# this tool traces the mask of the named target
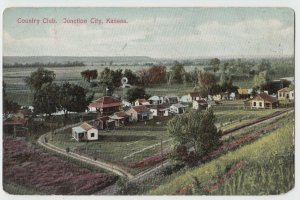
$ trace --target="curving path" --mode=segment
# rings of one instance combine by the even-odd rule
[[[72,152],[66,152],[66,150],[45,142],[45,137],[51,133],[49,132],[39,137],[38,142],[38,144],[44,147],[45,148],[55,152],[82,162],[84,162],[97,167],[104,169],[120,176],[127,177],[129,180],[133,178],[133,175],[117,166],[114,164],[107,162],[95,160],[88,157],[83,156]]]

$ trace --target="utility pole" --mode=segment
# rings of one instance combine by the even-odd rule
[[[163,168],[163,148],[162,143],[163,145],[162,138],[161,141],[161,165]]]

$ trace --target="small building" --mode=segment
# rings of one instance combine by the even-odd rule
[[[134,106],[146,105],[150,105],[150,103],[145,99],[137,99],[136,101],[135,99]]]
[[[265,93],[260,93],[253,98],[246,101],[244,101],[244,106],[245,108],[258,109],[262,108],[266,109],[270,109],[277,108],[279,105],[279,100]]]
[[[85,122],[79,126],[75,127],[72,128],[72,137],[77,141],[91,141],[98,140],[98,130],[89,124]]]
[[[107,115],[112,114],[115,112],[118,112],[122,107],[122,102],[119,100],[113,97],[109,96],[104,96],[92,102],[88,107],[90,112],[99,112],[103,115]]]
[[[164,101],[164,103],[171,104],[176,104],[180,101],[179,100],[178,96],[165,96]]]
[[[253,90],[251,89],[247,89],[239,88],[238,91],[237,97],[235,98],[240,99],[249,99],[251,97],[252,93]]]
[[[279,90],[278,91],[278,100],[287,100],[291,101],[289,100],[294,100],[294,90],[291,89],[287,87],[283,88]]]
[[[26,128],[26,127],[28,124],[28,119],[23,117],[25,116],[21,113],[16,113],[18,114],[9,114],[3,121],[3,132],[9,134],[13,134],[15,137],[18,131],[19,133],[19,129]]]
[[[180,114],[185,112],[187,107],[187,106],[184,105],[180,103],[176,103],[178,104],[172,104],[170,107],[170,112],[173,113]]]
[[[148,101],[149,103],[155,105],[159,105],[163,103],[163,97],[157,96],[153,96],[149,98]]]
[[[123,126],[127,125],[129,122],[129,118],[130,118],[128,114],[125,112],[117,112],[115,113],[111,116],[109,116],[110,119],[115,121],[115,125],[116,127]]]
[[[154,105],[150,107],[150,110],[153,114],[153,116],[169,116],[169,110],[166,106],[160,105]]]
[[[207,108],[208,107],[208,103],[203,99],[199,99],[201,100],[194,100],[193,103],[193,107],[192,105],[193,109],[199,110],[203,110]]]
[[[188,95],[188,102],[192,102],[194,100],[200,100],[201,98],[201,96],[199,92],[190,92]]]
[[[130,117],[130,121],[136,122],[139,121],[145,121],[149,120],[153,118],[153,115],[149,108],[145,107],[147,106],[141,105],[139,106],[135,106],[131,108],[127,111],[126,110],[127,115],[131,116]]]
[[[107,116],[103,116],[105,117],[100,117],[95,120],[94,121],[94,128],[95,126],[98,130],[113,129],[115,128],[115,121],[111,119]]]
[[[179,101],[179,102],[184,103],[188,103],[192,101],[190,101],[191,99],[189,95],[183,95],[183,97],[182,95]],[[174,104],[176,104],[175,102]]]

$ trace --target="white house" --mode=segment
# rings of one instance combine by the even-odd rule
[[[154,105],[150,107],[150,111],[153,113],[153,116],[168,116],[169,114],[169,109],[162,105]]]
[[[178,114],[184,113],[186,110],[187,106],[186,106],[182,104],[178,103],[176,104],[172,104],[170,107],[170,112]]]
[[[149,108],[145,107],[147,106],[139,105],[141,106],[135,106],[131,108],[127,111],[126,110],[126,114],[130,116],[130,121],[135,121],[133,122],[140,121],[146,121],[152,119],[153,119],[153,115]]]
[[[89,124],[85,122],[79,126],[75,127],[72,128],[72,136],[75,140],[80,141],[87,141],[98,140],[98,130],[94,128],[94,127]]]
[[[134,106],[146,105],[150,105],[150,103],[145,99],[138,99],[134,102]]]
[[[278,91],[278,100],[294,100],[294,90],[291,89],[287,87],[286,87],[284,88],[283,88],[279,90]]]
[[[177,96],[165,96],[164,99],[164,103],[171,104],[175,104],[179,102],[179,97]]]
[[[208,103],[203,99],[199,99],[201,100],[194,100],[193,102],[193,106],[192,104],[193,109],[199,110],[197,109],[201,110],[206,109],[208,107]]]
[[[149,103],[154,105],[158,105],[163,103],[163,97],[155,96],[153,96],[148,99]]]

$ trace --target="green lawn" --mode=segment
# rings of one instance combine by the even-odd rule
[[[71,151],[74,151],[91,157],[105,160],[110,161],[121,164],[127,164],[138,161],[146,157],[148,157],[160,151],[160,142],[169,139],[168,133],[165,131],[159,131],[131,130],[114,130],[107,132],[102,130],[99,134],[99,141],[82,142],[78,142],[71,138],[71,129],[66,129],[63,133],[59,133],[53,136],[53,140],[49,142],[62,148],[70,147]],[[170,143],[170,141],[163,143],[163,147],[166,148]],[[152,145],[156,145],[152,147]]]
[[[193,194],[236,195],[275,194],[284,193],[292,189],[294,185],[294,180],[293,176],[294,172],[293,153],[294,151],[293,116],[291,113],[289,116],[281,120],[282,127],[255,142],[228,153],[201,166],[191,170],[183,171],[165,178],[162,184],[155,189],[151,190],[148,194],[154,195],[167,194],[174,194],[183,188],[188,186],[192,188],[189,194]],[[210,186],[219,180],[224,179],[227,170],[241,161],[245,161],[245,167],[236,171],[231,178],[225,179],[225,183],[219,185],[217,188],[213,189]],[[195,182],[195,177],[198,179],[202,187],[198,191]],[[204,190],[208,188],[208,191]]]

